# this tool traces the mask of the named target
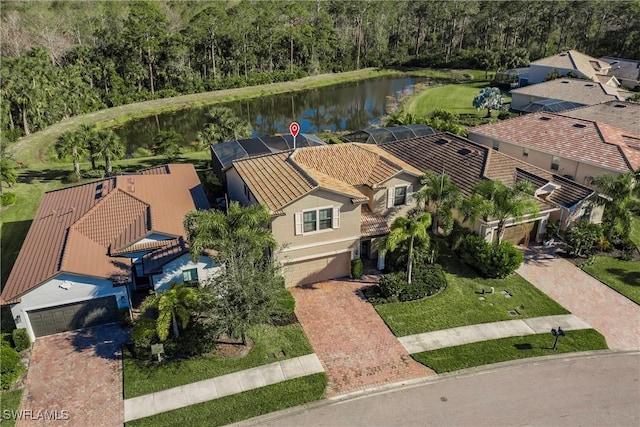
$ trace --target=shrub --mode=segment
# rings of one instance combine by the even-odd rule
[[[132,322],[130,311],[128,307],[126,307],[118,310],[118,319],[121,327],[126,328],[132,327],[133,325],[133,320]]]
[[[20,362],[20,357],[16,350],[10,347],[2,345],[4,346],[0,346],[0,387],[5,390],[11,388],[15,382],[25,370],[24,366]]]
[[[295,300],[291,292],[283,287],[274,295],[274,308],[271,317],[275,324],[283,324],[294,320]]]
[[[405,288],[407,283],[406,278],[406,272],[401,271],[399,272],[391,273],[382,275],[380,279],[378,284],[380,288],[380,293],[382,297],[387,299],[394,298]]]
[[[13,342],[16,349],[19,352],[23,351],[31,346],[31,341],[26,329],[24,328],[13,329],[12,336]]]
[[[84,178],[93,179],[99,179],[104,177],[104,171],[99,169],[94,169],[96,170],[88,170],[83,172],[83,176]]]
[[[581,222],[570,227],[565,234],[568,252],[573,255],[578,256],[589,255],[595,252],[600,241],[604,236],[602,225],[585,222]]]
[[[179,338],[171,335],[169,339],[163,343],[166,355],[185,356],[190,356],[199,355],[210,352],[215,348],[216,340],[219,336],[217,328],[214,324],[205,324],[194,321],[191,321],[185,330],[180,332]]]
[[[149,157],[153,155],[151,151],[151,150],[148,149],[144,147],[138,147],[133,154],[133,157],[137,158],[144,157]]]
[[[143,317],[139,319],[130,332],[130,338],[133,343],[134,355],[136,358],[143,359],[149,358],[151,354],[150,349],[151,345],[159,342],[156,331],[156,322],[152,319]]]
[[[351,277],[355,279],[361,279],[363,275],[363,264],[362,260],[358,258],[351,261]]]
[[[494,276],[499,278],[503,278],[509,275],[521,265],[524,259],[522,252],[517,249],[511,242],[503,241],[498,246],[492,245],[490,260],[487,271],[488,275]]]
[[[9,192],[3,192],[1,198],[1,206],[8,206],[12,205],[16,203],[17,197],[15,193]]]
[[[68,174],[62,179],[63,183],[69,184],[76,183],[80,182],[81,178],[74,172],[72,172]]]
[[[445,274],[439,265],[417,265],[412,273],[412,282],[410,285],[406,279],[407,277],[405,272],[398,272],[383,275],[380,279],[379,284],[379,296],[389,302],[401,301],[402,302],[421,299],[434,294],[446,287],[447,283]],[[373,289],[368,292],[374,297],[377,290]]]
[[[482,274],[486,276],[503,278],[509,275],[519,267],[524,259],[522,253],[509,242],[504,241],[497,245],[491,244],[481,237],[474,235],[467,235],[461,242],[457,248],[456,253],[463,262]]]

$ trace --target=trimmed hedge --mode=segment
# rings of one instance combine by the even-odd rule
[[[351,277],[355,279],[361,279],[364,273],[363,264],[362,260],[358,258],[351,261]]]
[[[504,241],[497,245],[492,244],[488,242],[482,237],[471,234],[463,237],[455,251],[459,258],[465,263],[486,276],[502,278],[506,277],[518,268],[524,260],[524,256],[512,243]]]
[[[376,302],[403,302],[421,299],[434,294],[445,288],[447,284],[445,275],[440,265],[416,265],[412,274],[412,284],[407,283],[406,272],[397,272],[383,275],[379,280],[380,296],[384,299]]]
[[[17,351],[20,352],[27,349],[31,346],[31,341],[26,329],[24,328],[13,329],[12,336],[13,342]]]
[[[3,192],[0,200],[1,206],[7,206],[12,205],[16,203],[17,197],[15,193],[9,192]]]

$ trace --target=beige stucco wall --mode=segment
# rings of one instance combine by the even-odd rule
[[[398,206],[391,208],[387,208],[388,189],[393,187],[400,186],[412,185],[412,192],[415,193],[420,189],[420,178],[403,172],[382,183],[386,187],[383,189],[377,190],[374,195],[373,207],[374,207],[373,211],[382,215],[388,216],[390,221],[399,216],[404,216],[412,208],[416,206],[416,199],[415,194],[411,194],[411,203],[407,205]]]
[[[561,76],[566,76],[569,71],[574,72],[578,77],[582,77],[583,75],[581,72],[575,69],[569,69],[531,64],[529,70],[529,84],[533,84],[540,83],[546,81],[546,77],[555,69]]]

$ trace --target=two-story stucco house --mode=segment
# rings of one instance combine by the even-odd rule
[[[282,248],[276,256],[283,265],[287,286],[295,286],[350,275],[350,260],[360,257],[378,259],[376,239],[389,233],[388,222],[395,215],[403,213],[413,205],[412,194],[419,184],[421,171],[374,146],[354,143],[301,148],[284,152],[235,161],[225,173],[229,198],[245,205],[263,202],[272,212],[271,230]]]
[[[196,262],[192,261],[184,241],[183,216],[193,209],[207,209],[209,205],[193,164],[171,164],[145,170],[135,174],[118,176],[45,193],[11,272],[3,289],[0,302],[10,307],[17,328],[26,328],[32,338],[84,327],[117,321],[119,309],[130,306],[130,294],[136,287],[163,290],[172,282],[193,282],[214,272],[217,268],[210,257],[204,255]]]

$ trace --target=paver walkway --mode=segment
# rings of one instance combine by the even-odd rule
[[[328,374],[328,383],[326,393],[328,398],[385,384],[422,377],[435,374],[432,370],[414,361],[391,332],[372,306],[357,291],[367,284],[343,281],[328,281],[301,288],[290,289],[296,300],[296,314],[310,342]]]
[[[315,354],[310,354],[303,356],[289,359],[193,383],[125,400],[124,406],[125,422],[145,417],[234,394],[292,379],[323,372],[323,368]]]
[[[122,392],[122,372],[121,347],[127,335],[118,325],[106,325],[39,338],[34,342],[21,408],[24,412],[16,426],[36,426],[55,425],[91,427],[122,426],[124,419]]]
[[[557,315],[551,316],[503,321],[465,326],[425,333],[406,336],[398,338],[401,343],[410,354],[465,344],[510,337],[523,336],[550,332],[552,328],[560,327],[565,330],[589,329],[590,325],[573,315]]]
[[[552,248],[537,248],[529,248],[525,253],[525,263],[516,271],[524,278],[604,335],[610,348],[623,350],[640,349],[640,306],[603,284],[568,261],[555,255]]]

